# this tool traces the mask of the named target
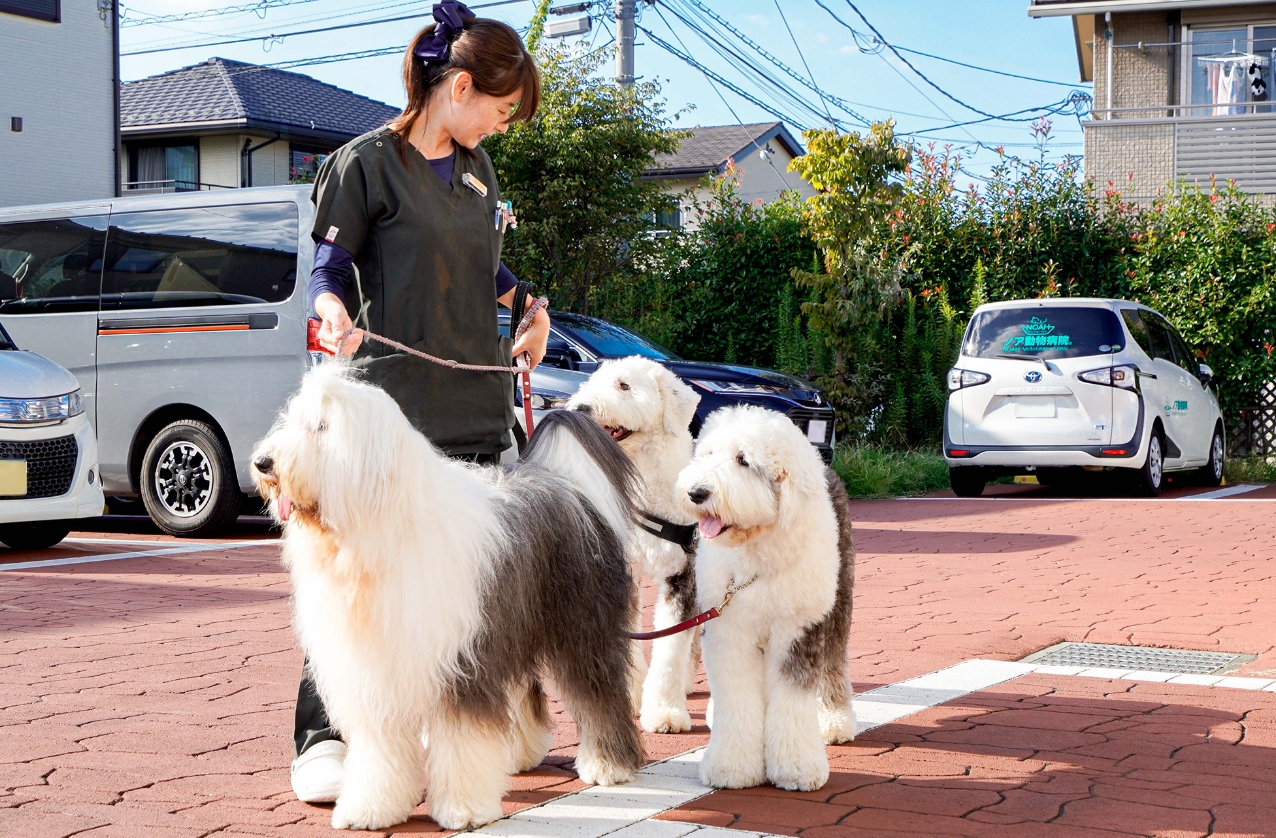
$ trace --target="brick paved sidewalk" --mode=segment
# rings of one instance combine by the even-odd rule
[[[288,787],[291,715],[300,660],[287,620],[287,583],[269,545],[0,574],[0,836],[189,836],[247,834],[278,836],[329,834],[330,809],[297,804]],[[1204,834],[1214,819],[1217,831],[1255,835],[1276,818],[1276,800],[1268,790],[1267,739],[1276,736],[1276,694],[1032,675],[881,727],[851,745],[831,749],[835,773],[824,791],[803,796],[769,789],[716,793],[665,816],[775,833],[816,835],[909,834],[1029,835]],[[1273,504],[1241,502],[1055,502],[1041,501],[886,501],[854,504],[860,560],[852,646],[852,676],[861,690],[893,683],[975,657],[1011,660],[1064,639],[1248,652],[1260,656],[1242,673],[1276,675],[1272,601]],[[570,769],[575,733],[560,713],[555,749],[541,769],[517,778],[506,808],[526,807],[579,787]],[[686,751],[707,741],[700,725],[691,735],[646,737],[652,758]],[[437,830],[423,806],[402,832]],[[692,716],[702,723],[703,696],[696,696]]]

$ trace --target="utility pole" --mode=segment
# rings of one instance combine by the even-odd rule
[[[616,84],[622,87],[632,86],[635,80],[634,69],[634,53],[636,37],[636,0],[616,0],[617,48]]]

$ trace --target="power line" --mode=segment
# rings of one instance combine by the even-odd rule
[[[713,22],[705,24],[689,19],[665,1],[662,6],[699,37],[712,51],[743,72],[762,94],[774,100],[779,108],[795,108],[821,122],[827,121],[828,110],[817,104],[813,104],[798,92],[788,86],[775,74],[757,62],[753,57],[734,45],[719,38]],[[801,85],[833,100],[857,122],[865,126],[872,124],[869,120],[812,85],[809,81],[775,57],[753,44],[754,50],[763,52],[768,61],[783,70],[785,74],[798,81]],[[675,31],[661,10],[660,6],[655,6],[657,13],[671,33]],[[844,129],[844,124],[834,116],[833,126]],[[693,15],[697,13],[694,7],[689,7],[688,12]],[[722,28],[729,28],[729,24],[718,24]]]
[[[819,94],[830,124],[836,124],[828,107],[828,103],[818,85],[793,32],[781,8],[778,0],[774,0],[775,6],[787,31],[803,65],[807,72],[813,86]]]
[[[164,15],[154,15],[136,12],[124,6],[120,7],[120,28],[135,26],[169,23],[209,17],[251,12],[263,17],[266,11],[272,8],[312,2],[316,0],[258,0],[258,2],[234,6]]]
[[[1083,88],[1085,83],[1069,83],[1027,76],[975,65],[936,55],[912,49],[896,46],[896,50],[956,65],[983,72],[1039,83],[1075,88]]]
[[[892,45],[881,34],[851,0],[845,0],[846,3],[873,33],[875,44],[879,44],[889,50],[906,66],[923,81],[944,96],[959,105],[981,116],[996,119],[997,115],[987,112],[965,102],[941,87],[919,70]],[[840,24],[860,37],[863,37],[852,26],[843,20],[824,4],[823,0],[814,1]],[[874,49],[859,48],[864,52],[880,52],[880,48]]]
[[[873,106],[854,103],[828,93],[806,79],[764,48],[752,40],[726,20],[698,0],[683,0],[690,6],[719,26],[733,35],[739,40],[799,83],[816,93],[825,102],[834,104],[865,126],[871,124],[871,120],[856,112],[850,105]],[[704,28],[688,20],[665,0],[657,0],[678,19],[702,37],[707,37]],[[743,63],[749,60],[735,51],[731,51],[734,57]]]
[[[212,47],[263,40],[282,39],[286,37],[314,34],[360,27],[421,18],[422,13],[413,14],[348,23],[310,29],[271,34],[184,45],[160,47],[121,53],[122,57],[198,48]],[[476,9],[526,2],[526,0],[494,0],[496,1],[474,5],[469,8]]]

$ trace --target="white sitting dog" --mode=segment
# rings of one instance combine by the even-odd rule
[[[508,471],[464,465],[445,458],[414,429],[386,392],[356,380],[346,364],[330,360],[309,373],[270,434],[253,454],[256,483],[284,528],[283,559],[291,574],[296,628],[329,716],[348,744],[345,778],[331,821],[336,828],[382,829],[405,821],[420,801],[423,766],[431,816],[446,829],[462,829],[499,819],[509,774],[539,765],[550,745],[549,723],[541,671],[552,677],[579,727],[578,774],[585,782],[606,785],[628,781],[644,761],[642,741],[632,719],[627,683],[634,606],[625,548],[632,512],[630,493],[637,476],[618,446],[588,417],[560,410],[544,417],[522,461]]]
[[[696,518],[684,511],[674,495],[678,473],[690,461],[693,442],[689,427],[700,397],[668,369],[650,360],[636,356],[605,362],[580,388],[567,405],[569,409],[586,411],[615,438],[633,463],[643,481],[639,510],[629,551],[635,583],[644,575],[659,583],[654,624],[657,629],[672,626],[697,614],[694,568]],[[693,652],[694,630],[653,641],[651,667],[647,670],[640,642],[634,645],[634,691],[641,689],[640,726],[648,732],[673,733],[692,729],[685,697],[693,687],[696,667]]]
[[[698,439],[693,460],[680,474],[677,485],[684,510],[699,517],[700,543],[695,564],[700,606],[706,608],[731,600],[719,619],[706,624],[702,638],[704,661],[714,704],[712,734],[700,768],[702,782],[715,788],[743,788],[769,781],[779,788],[808,791],[823,787],[830,771],[824,745],[851,740],[856,730],[847,667],[847,644],[851,617],[854,553],[845,488],[800,431],[785,415],[752,406],[723,408],[710,415]]]

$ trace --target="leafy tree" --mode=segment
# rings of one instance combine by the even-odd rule
[[[791,269],[810,264],[816,248],[802,234],[801,203],[791,192],[769,203],[744,201],[739,197],[740,175],[733,162],[722,173],[706,177],[707,199],[692,201],[693,230],[666,237],[663,266],[668,275],[665,307],[670,322],[661,339],[681,354],[699,360],[736,362],[768,367],[777,366],[785,326],[779,321],[780,305],[786,292],[792,293]]]
[[[838,407],[842,433],[860,437],[872,427],[873,410],[880,407],[887,382],[882,370],[881,341],[888,312],[903,299],[902,281],[908,254],[898,254],[885,244],[893,217],[904,192],[899,179],[911,160],[911,148],[895,139],[892,122],[875,123],[867,136],[822,129],[804,132],[808,152],[789,165],[819,191],[806,201],[803,214],[806,230],[824,255],[824,272],[793,270],[798,286],[811,290],[815,299],[802,305],[812,327],[823,335],[833,354],[833,370],[819,380]]]
[[[596,74],[602,53],[575,54],[543,45],[537,53],[544,83],[541,110],[531,123],[515,123],[506,134],[488,138],[484,145],[493,159],[505,198],[512,202],[521,226],[506,238],[503,258],[519,278],[537,284],[558,308],[606,315],[612,313],[657,257],[661,246],[655,234],[657,213],[672,208],[675,199],[663,193],[658,183],[641,178],[656,153],[673,153],[684,134],[671,129],[656,83],[647,82],[620,89]]]

